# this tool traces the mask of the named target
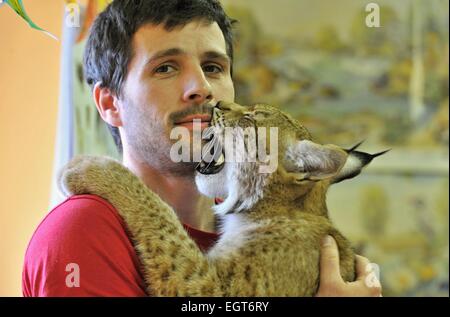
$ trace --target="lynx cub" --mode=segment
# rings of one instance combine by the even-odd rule
[[[312,142],[308,131],[298,122],[275,107],[260,104],[250,107],[245,107],[232,103],[219,102],[213,111],[212,125],[218,135],[227,127],[278,127],[278,168],[272,173],[258,173],[259,162],[230,162],[224,159],[223,154],[211,164],[201,163],[197,170],[196,182],[200,191],[210,197],[225,197],[224,202],[214,207],[217,215],[222,221],[221,236],[217,243],[207,254],[203,254],[188,235],[172,209],[119,162],[103,157],[80,156],[74,159],[63,170],[60,176],[60,187],[67,195],[91,193],[102,197],[114,205],[125,221],[141,260],[149,294],[156,296],[312,296],[317,292],[319,277],[319,251],[322,238],[329,233],[335,238],[339,248],[342,278],[347,281],[354,281],[354,256],[350,244],[333,226],[328,217],[326,202],[326,192],[330,185],[355,176],[375,157],[383,153],[372,155],[351,149],[345,150],[333,145],[320,145]]]

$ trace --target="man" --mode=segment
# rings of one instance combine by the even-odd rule
[[[174,126],[183,126],[192,129],[192,119],[208,120],[208,108],[219,100],[233,101],[235,97],[232,76],[233,47],[231,30],[232,24],[217,0],[144,0],[138,1],[116,0],[95,20],[86,46],[85,59],[86,80],[92,86],[94,99],[100,116],[108,125],[123,156],[123,163],[175,210],[186,229],[202,250],[207,250],[217,239],[214,217],[205,207],[193,181],[194,171],[191,164],[174,163],[169,156],[171,146],[170,131]],[[139,270],[139,260],[127,235],[124,223],[113,206],[99,197],[91,195],[72,196],[52,211],[39,226],[31,240],[26,254],[23,275],[23,292],[25,296],[145,296],[145,286]],[[320,287],[318,295],[351,296],[380,296],[380,287],[370,287],[365,284],[367,260],[358,256],[358,282],[346,283],[340,278],[338,252],[334,240],[326,239],[322,250]]]

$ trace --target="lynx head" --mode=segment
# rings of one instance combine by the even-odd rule
[[[224,198],[223,202],[215,207],[216,212],[221,215],[235,212],[245,212],[263,199],[276,203],[287,203],[297,201],[314,191],[316,197],[318,192],[324,196],[329,185],[356,176],[373,158],[386,152],[371,155],[363,152],[356,151],[356,146],[347,150],[334,145],[321,145],[313,142],[309,133],[299,122],[277,108],[269,105],[259,104],[249,107],[244,107],[234,103],[219,102],[213,110],[213,116],[210,129],[211,137],[210,141],[204,145],[204,158],[197,168],[196,182],[200,191],[207,196]]]

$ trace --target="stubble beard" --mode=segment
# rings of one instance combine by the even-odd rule
[[[164,121],[160,119],[151,111],[151,107],[142,107],[133,103],[128,100],[127,105],[128,109],[126,119],[127,126],[124,129],[128,136],[128,142],[132,150],[138,157],[138,159],[165,175],[184,177],[194,179],[196,163],[191,162],[174,162],[170,157],[170,150],[173,144],[169,137],[170,133]]]

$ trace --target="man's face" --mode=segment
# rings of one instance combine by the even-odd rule
[[[128,74],[124,83],[122,97],[119,101],[122,121],[121,136],[124,141],[124,150],[128,150],[137,159],[165,173],[183,176],[192,176],[194,172],[193,163],[174,163],[170,158],[170,148],[175,140],[170,140],[170,132],[173,127],[182,126],[192,130],[192,119],[208,121],[212,105],[221,100],[234,101],[234,89],[230,73],[231,62],[226,53],[225,39],[217,23],[207,23],[203,21],[195,21],[184,26],[168,31],[161,25],[143,25],[133,36],[133,56],[128,69]],[[207,121],[202,127],[206,127]]]

